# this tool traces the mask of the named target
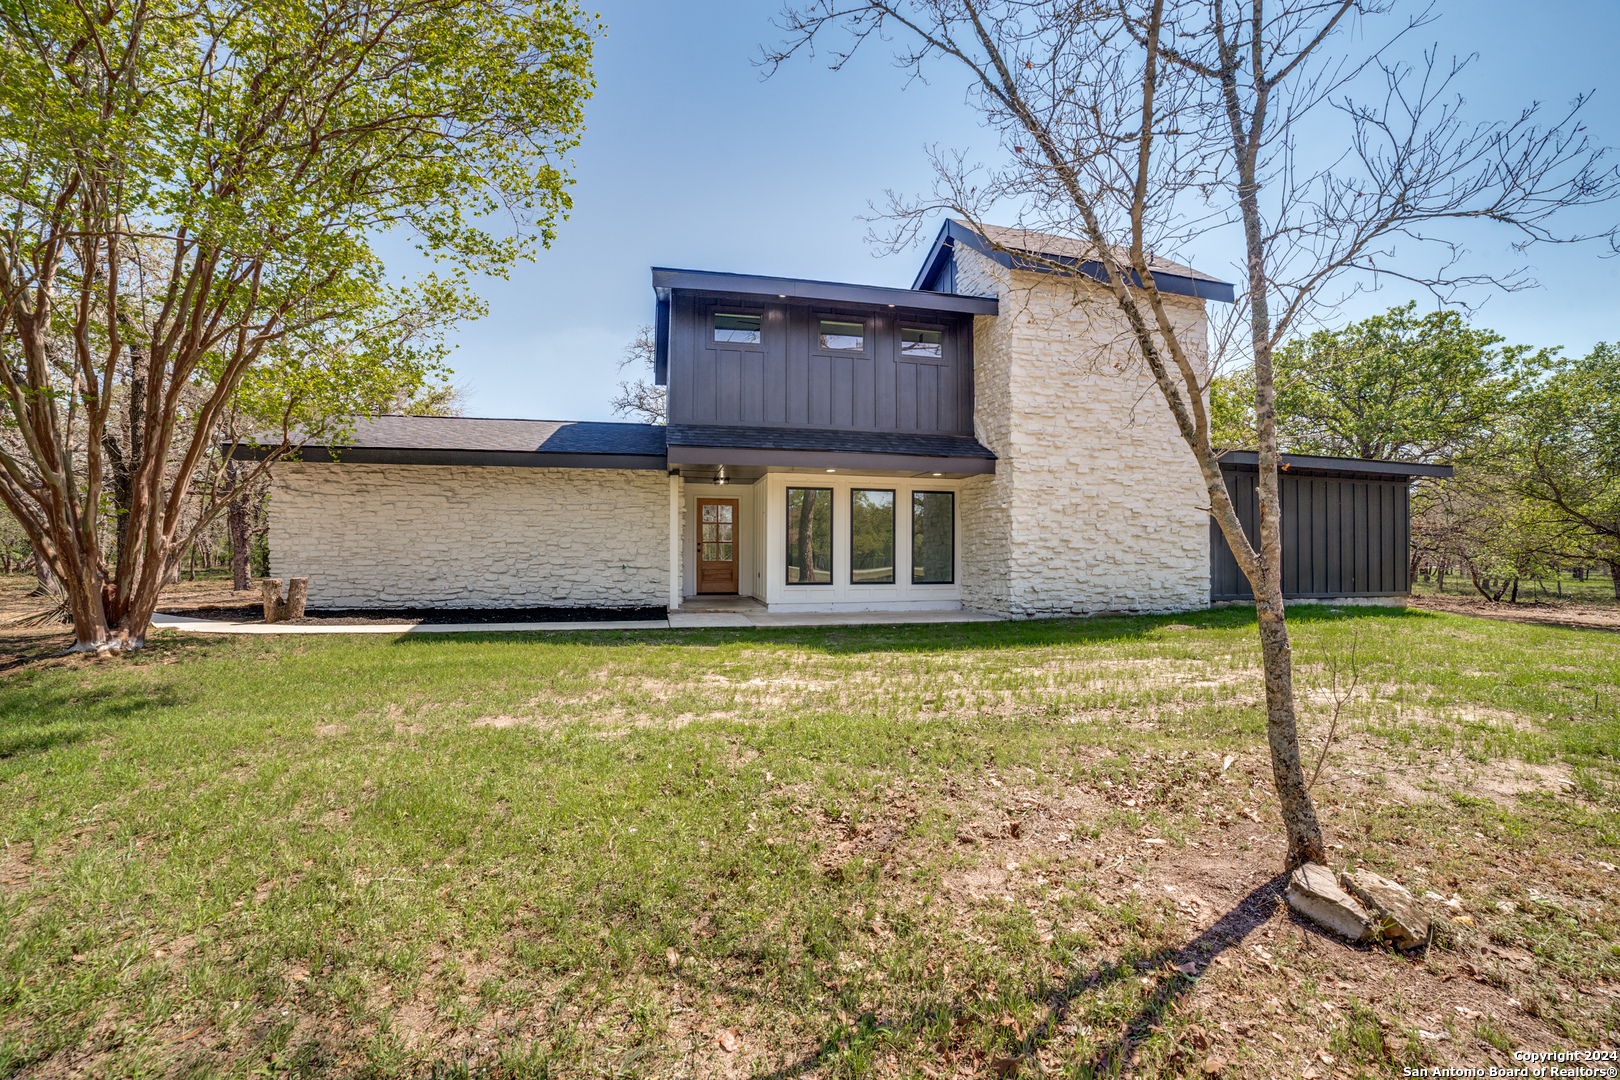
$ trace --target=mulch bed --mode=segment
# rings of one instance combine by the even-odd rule
[[[611,622],[664,619],[668,613],[665,607],[609,608],[587,607],[527,607],[523,608],[474,608],[308,609],[304,618],[286,621],[290,625],[361,625],[406,622],[435,624],[545,622]],[[163,613],[228,622],[258,622],[263,620],[263,604],[192,606],[164,604]]]

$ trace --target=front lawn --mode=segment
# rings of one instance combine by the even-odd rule
[[[1252,612],[1235,609],[1171,617],[815,630],[357,637],[198,638],[165,633],[132,660],[30,660],[0,677],[0,1076],[411,1076],[482,1064],[486,1075],[1135,1075],[1384,1076],[1416,1064],[1509,1064],[1514,1049],[1555,1050],[1620,1042],[1620,635],[1421,613],[1297,607],[1293,622],[1311,765],[1354,664],[1356,685],[1315,788],[1337,860],[1364,865],[1452,902],[1433,948],[1415,958],[1345,945],[1293,921],[1279,902],[1281,842],[1265,752]]]

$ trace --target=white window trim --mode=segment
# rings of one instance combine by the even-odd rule
[[[770,610],[785,612],[944,610],[958,610],[962,607],[962,479],[824,472],[770,473],[756,486],[764,519],[764,598]],[[831,584],[791,585],[786,582],[786,518],[787,490],[791,487],[831,488],[833,492],[833,580]],[[892,584],[852,584],[848,581],[850,556],[851,492],[856,488],[894,490],[896,503],[896,582]],[[911,582],[912,533],[911,492],[920,490],[954,492],[953,551],[953,583],[919,585]]]

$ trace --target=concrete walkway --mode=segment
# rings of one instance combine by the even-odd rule
[[[264,635],[297,634],[353,634],[462,633],[723,628],[810,627],[979,622],[999,621],[996,616],[973,611],[868,612],[770,614],[762,609],[757,612],[672,612],[666,619],[606,621],[482,623],[435,623],[407,622],[360,624],[275,624],[217,621],[178,615],[153,614],[152,627],[197,633]]]

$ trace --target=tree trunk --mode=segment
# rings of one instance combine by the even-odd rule
[[[285,617],[289,619],[300,619],[304,617],[307,600],[307,594],[309,581],[307,577],[291,578],[289,583]]]
[[[1262,552],[1273,556],[1264,560],[1263,591],[1257,588],[1256,611],[1261,642],[1266,696],[1267,738],[1271,756],[1274,783],[1287,836],[1286,866],[1293,869],[1306,862],[1328,863],[1325,843],[1306,781],[1299,746],[1292,672],[1291,645],[1282,586],[1280,529],[1274,519],[1267,521],[1263,503],[1260,527]]]
[[[116,566],[121,558],[127,539],[132,498],[131,478],[128,461],[116,436],[110,430],[102,435],[102,448],[107,464],[107,486],[114,518],[114,544],[111,558]]]
[[[238,487],[239,477],[237,463],[233,459],[226,464],[226,479],[233,493],[227,509],[227,525],[230,541],[233,584],[233,591],[246,591],[250,587],[249,564],[249,519],[247,500]]]
[[[36,577],[36,586],[28,595],[32,597],[54,597],[62,595],[63,590],[60,582],[51,568],[50,561],[35,547],[33,553],[34,572]]]
[[[1326,846],[1300,759],[1291,664],[1291,650],[1283,591],[1283,555],[1278,451],[1269,298],[1270,285],[1265,254],[1265,231],[1258,202],[1259,185],[1255,175],[1259,133],[1263,130],[1263,108],[1254,115],[1249,136],[1235,139],[1239,176],[1238,197],[1245,234],[1250,307],[1249,324],[1255,380],[1255,417],[1258,458],[1259,543],[1255,543],[1260,581],[1250,572],[1262,648],[1267,708],[1267,731],[1275,785],[1287,837],[1286,867],[1291,870],[1307,862],[1327,864]],[[1243,123],[1234,123],[1234,131],[1242,131]],[[1239,537],[1227,536],[1230,547]],[[1228,523],[1219,518],[1224,532]]]
[[[289,581],[286,600],[281,599],[281,581],[277,579],[265,579],[261,583],[265,623],[276,623],[303,617],[307,600],[308,578],[294,578]]]
[[[1605,560],[1611,572],[1611,578],[1615,599],[1620,600],[1620,560]]]
[[[804,493],[801,497],[801,505],[797,531],[797,541],[800,563],[799,582],[813,582],[812,565],[812,556],[810,551],[811,539],[811,504],[809,493]]]

